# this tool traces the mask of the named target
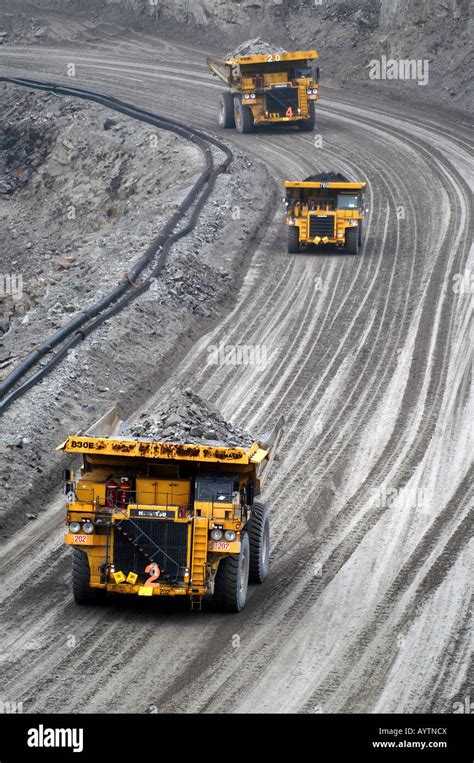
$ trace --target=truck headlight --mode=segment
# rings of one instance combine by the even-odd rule
[[[319,92],[317,88],[314,88],[312,91],[313,94],[318,94],[318,92]]]
[[[91,522],[84,522],[82,526],[83,532],[87,534],[92,534],[94,531],[94,524]]]
[[[80,532],[81,526],[79,522],[75,521],[69,524],[69,532],[76,534]]]
[[[250,95],[249,94],[245,94],[244,97],[244,99],[250,99]]]
[[[222,537],[222,530],[218,529],[213,529],[211,532],[211,538],[215,541],[219,541]]]
[[[250,96],[251,99],[256,99],[256,94],[254,93],[253,92]]]
[[[236,537],[236,535],[235,531],[231,530],[227,530],[224,535],[225,539],[230,542],[234,541]]]

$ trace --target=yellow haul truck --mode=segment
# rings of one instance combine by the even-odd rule
[[[206,59],[210,70],[230,87],[230,92],[223,92],[220,97],[219,108],[219,125],[224,128],[236,127],[239,133],[250,133],[256,125],[296,124],[301,131],[313,131],[315,124],[315,103],[319,98],[319,68],[315,64],[319,54],[314,50],[309,51],[286,52],[230,57],[224,60],[211,58]]]
[[[310,245],[327,244],[341,248],[352,254],[357,254],[363,240],[363,223],[367,211],[364,205],[364,194],[366,183],[312,181],[296,182],[286,181],[285,185],[286,193],[285,203],[287,208],[286,217],[288,228],[288,253],[297,253]]]
[[[260,496],[264,474],[281,434],[283,421],[248,449],[212,444],[186,445],[120,437],[122,425],[114,408],[85,433],[68,437],[57,449],[82,456],[81,474],[76,479],[71,469],[65,473],[65,491],[68,498],[65,543],[73,547],[72,572],[74,599],[79,604],[98,604],[108,593],[145,596],[187,596],[193,609],[200,609],[203,596],[212,597],[220,611],[239,612],[245,606],[248,583],[261,583],[267,577],[269,561],[269,516]]]

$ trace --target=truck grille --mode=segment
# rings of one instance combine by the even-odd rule
[[[309,228],[310,232],[310,238],[313,238],[317,236],[323,237],[334,238],[334,227],[335,217],[334,215],[326,216],[321,216],[314,214],[310,216],[310,224]]]
[[[291,106],[294,116],[298,116],[298,88],[285,87],[283,88],[274,88],[266,93],[266,110],[271,114],[277,114],[284,117]]]
[[[114,563],[116,571],[121,571],[126,574],[131,571],[148,578],[145,569],[150,562],[136,547],[142,548],[147,557],[158,564],[162,573],[160,578],[178,582],[183,581],[187,558],[187,544],[188,524],[164,520],[122,520],[114,528]],[[124,536],[124,532],[128,535],[128,539]]]

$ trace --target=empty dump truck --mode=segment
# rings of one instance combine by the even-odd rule
[[[187,597],[193,609],[200,609],[203,597],[212,597],[217,607],[223,611],[238,612],[245,606],[248,583],[261,583],[267,575],[269,560],[269,513],[261,499],[262,482],[282,429],[282,420],[274,429],[247,448],[228,447],[219,443],[187,444],[154,441],[123,436],[123,423],[113,409],[85,433],[71,436],[57,449],[83,458],[80,473],[76,479],[72,470],[65,473],[65,491],[68,498],[65,543],[73,547],[72,570],[73,595],[78,604],[97,604],[109,593],[125,595]]]
[[[219,102],[219,126],[226,128],[236,127],[240,133],[250,133],[255,126],[285,124],[296,124],[301,131],[313,131],[315,124],[315,103],[319,98],[319,69],[315,64],[319,54],[314,50],[307,51],[268,53],[256,55],[231,56],[224,60],[211,58],[206,59],[210,70],[226,84],[230,90],[221,94]]]
[[[362,182],[318,181],[309,179],[302,182],[285,182],[286,196],[286,220],[288,227],[288,253],[297,253],[311,245],[329,245],[343,249],[352,254],[357,254],[363,240],[363,225],[367,210],[364,205],[364,194],[366,183]]]

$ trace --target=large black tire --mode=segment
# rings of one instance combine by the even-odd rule
[[[244,607],[246,602],[249,577],[250,555],[249,536],[244,531],[241,535],[241,549],[239,554],[230,555],[221,560],[218,567],[215,579],[214,598],[214,603],[220,611],[229,612],[240,612]]]
[[[244,106],[239,98],[234,98],[234,107],[235,123],[237,131],[243,134],[252,132],[254,128],[254,120],[252,112],[248,106]]]
[[[363,224],[362,220],[359,220],[358,227],[358,243],[359,247],[361,247],[363,242]]]
[[[347,252],[351,254],[357,255],[359,246],[358,239],[358,230],[356,227],[346,228],[346,233],[345,244]]]
[[[298,122],[298,127],[300,131],[305,131],[312,132],[315,127],[315,105],[314,101],[309,101],[309,116],[307,119]]]
[[[104,592],[99,589],[90,588],[90,568],[87,554],[83,551],[73,547],[72,568],[72,576],[73,594],[75,602],[80,605],[84,605],[97,604],[104,600]]]
[[[235,128],[234,99],[232,93],[224,92],[220,95],[219,104],[219,126],[223,128]]]
[[[299,233],[299,226],[288,225],[288,253],[295,254],[300,252]]]
[[[270,538],[270,528],[268,512],[265,505],[258,502],[254,502],[252,508],[251,520],[246,524],[245,529],[249,537],[250,557],[249,578],[249,582],[258,584],[263,583],[268,574],[269,566]]]

